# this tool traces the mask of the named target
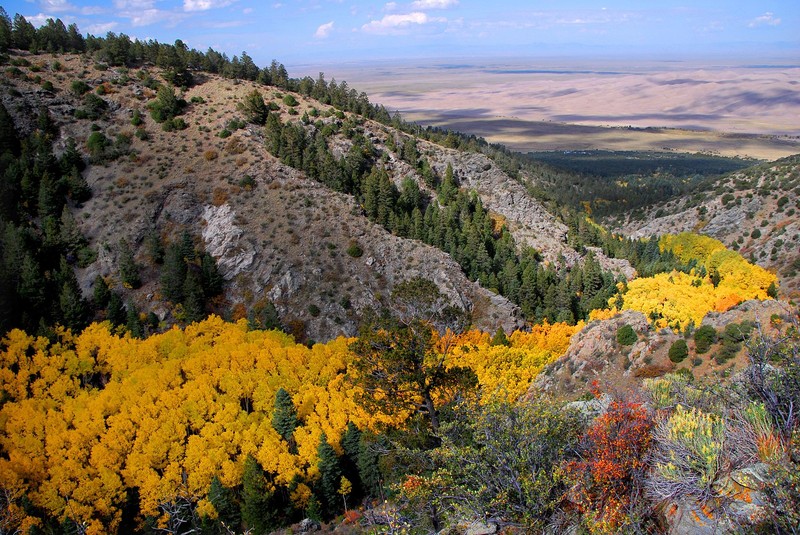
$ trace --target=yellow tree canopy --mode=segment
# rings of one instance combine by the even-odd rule
[[[0,448],[6,455],[0,459],[0,490],[11,496],[25,496],[51,516],[82,522],[89,534],[112,532],[119,524],[129,488],[138,488],[142,514],[159,517],[160,506],[179,497],[198,503],[198,510],[214,514],[206,495],[214,475],[228,488],[241,484],[245,459],[251,454],[271,476],[273,484],[288,487],[292,481],[303,481],[292,494],[300,503],[309,499],[308,485],[317,478],[317,448],[323,431],[336,449],[349,421],[363,429],[402,424],[409,415],[369,413],[356,403],[360,392],[346,377],[352,358],[349,339],[341,338],[307,348],[279,331],[249,331],[246,322],[228,323],[215,316],[182,329],[175,328],[144,340],[114,334],[107,323],[91,325],[78,336],[61,329],[55,343],[14,330],[0,344],[0,391],[4,392],[4,403],[0,407]],[[489,335],[474,331],[440,340],[448,349],[449,365],[473,368],[483,392],[517,398],[543,365],[562,354],[579,326],[546,325],[534,327],[531,333],[511,333],[511,347],[489,345]],[[291,395],[301,423],[293,434],[295,450],[271,426],[276,393],[281,387]],[[24,518],[24,525],[35,525],[36,518]],[[11,513],[22,515],[23,511],[15,506]]]

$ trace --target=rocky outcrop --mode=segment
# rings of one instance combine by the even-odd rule
[[[668,535],[725,535],[752,531],[767,518],[766,500],[763,490],[769,483],[769,468],[767,464],[760,463],[733,471],[718,480],[713,487],[714,498],[706,502],[701,502],[695,499],[687,498],[680,501],[661,505],[666,522]]]
[[[252,265],[255,254],[255,250],[240,246],[243,230],[234,223],[234,213],[229,204],[225,204],[218,207],[210,205],[204,207],[202,217],[205,224],[202,230],[202,237],[205,243],[206,251],[215,258],[221,274],[226,280],[230,280],[247,269]]]
[[[662,375],[673,367],[665,355],[667,341],[676,336],[668,331],[653,333],[644,315],[638,312],[627,310],[610,319],[589,322],[583,329],[574,335],[565,354],[544,368],[532,385],[527,397],[534,397],[543,392],[558,397],[573,398],[587,391],[591,383],[597,381],[602,391],[616,390],[627,385],[634,386],[637,377],[651,375]],[[631,326],[639,339],[631,345],[622,347],[617,340],[617,330],[625,325]]]
[[[744,321],[748,321],[764,328],[768,327],[773,317],[777,317],[781,319],[786,319],[792,316],[793,310],[791,306],[783,301],[773,300],[748,300],[725,312],[710,312],[703,319],[702,324],[714,327],[717,331],[721,331],[727,325],[731,323],[741,323]]]

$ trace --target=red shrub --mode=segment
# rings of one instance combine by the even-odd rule
[[[650,444],[653,422],[647,410],[640,403],[616,402],[611,403],[607,412],[592,423],[583,438],[580,447],[580,460],[570,461],[564,467],[566,476],[573,485],[571,498],[587,518],[590,529],[596,532],[616,532],[622,526],[630,521],[627,512],[630,505],[630,497],[636,484],[637,477],[645,467],[645,455]]]

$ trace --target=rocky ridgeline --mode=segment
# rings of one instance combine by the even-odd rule
[[[494,332],[500,326],[509,332],[524,326],[518,306],[468,280],[450,256],[418,241],[401,239],[369,221],[353,198],[338,194],[284,165],[265,150],[263,128],[251,125],[221,136],[233,118],[242,116],[236,105],[255,88],[282,106],[278,112],[284,122],[298,120],[282,102],[277,89],[210,75],[181,95],[188,104],[180,117],[188,124],[187,129],[167,132],[149,116],[147,105],[156,93],[141,85],[134,70],[118,69],[98,70],[94,62],[82,56],[59,56],[61,71],[40,70],[41,79],[53,81],[54,91],[46,91],[25,74],[11,81],[15,92],[2,91],[3,102],[23,135],[34,129],[37,110],[45,106],[58,129],[54,145],[56,152],[63,151],[71,137],[87,158],[91,155],[85,141],[94,130],[103,133],[112,143],[123,137],[129,145],[122,156],[95,159],[83,173],[94,194],[85,204],[70,206],[82,231],[98,254],[98,260],[77,273],[84,295],[91,296],[96,275],[103,275],[125,299],[169,322],[174,309],[160,297],[159,268],[153,261],[147,247],[147,236],[155,231],[165,243],[174,242],[185,230],[214,257],[226,282],[222,305],[229,311],[273,300],[285,326],[305,340],[326,340],[339,335],[354,335],[365,311],[385,306],[396,283],[420,276],[431,278],[452,304],[470,313],[474,327]],[[83,98],[70,90],[71,81],[84,79],[94,88],[104,86],[102,99],[107,105],[100,116],[91,120],[77,120],[73,112],[83,106]],[[141,289],[124,288],[118,278],[118,244],[123,237],[132,246],[142,279]],[[385,126],[366,121],[365,133],[378,143],[387,133],[402,136]],[[326,106],[297,95],[299,112]],[[51,64],[54,58],[30,56],[31,64]],[[139,111],[144,123],[136,128],[130,123],[135,109]],[[144,140],[133,134],[138,129],[147,132]],[[339,135],[344,152],[349,141]]]

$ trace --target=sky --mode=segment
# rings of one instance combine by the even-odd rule
[[[615,0],[601,1],[563,0],[557,1],[515,0],[419,0],[383,2],[360,0],[114,0],[17,0],[0,4],[13,17],[17,12],[38,27],[49,18],[59,18],[67,24],[75,22],[83,33],[104,36],[107,32],[124,33],[133,38],[171,43],[180,38],[189,46],[204,51],[210,47],[231,57],[245,51],[262,67],[275,59],[287,65],[390,59],[567,56],[725,56],[758,58],[800,58],[800,0],[758,1],[728,0]]]

